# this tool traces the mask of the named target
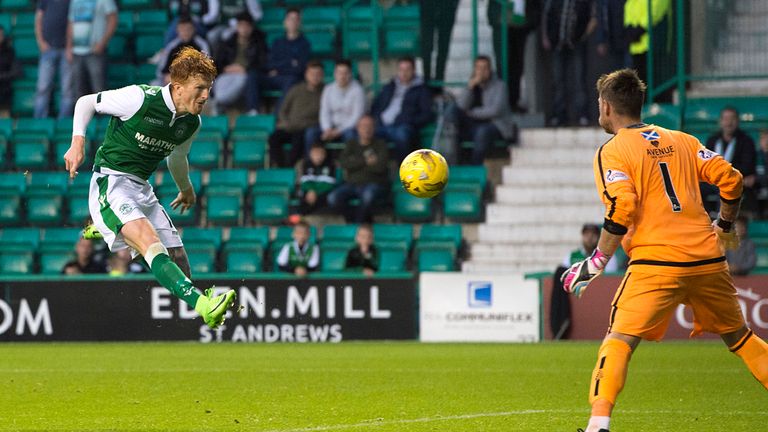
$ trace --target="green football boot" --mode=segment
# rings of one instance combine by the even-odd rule
[[[224,323],[224,316],[228,308],[232,306],[236,297],[235,291],[231,290],[218,296],[213,297],[213,289],[206,289],[205,294],[199,297],[195,306],[195,310],[201,315],[204,321],[210,328],[214,329]]]
[[[82,235],[84,239],[91,240],[103,239],[102,235],[97,228],[92,224],[88,224],[83,230]]]

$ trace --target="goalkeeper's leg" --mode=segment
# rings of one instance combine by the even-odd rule
[[[641,338],[618,333],[609,333],[604,340],[599,350],[597,362],[591,379],[589,400],[592,407],[590,420],[586,432],[597,432],[601,430],[609,430],[610,417],[617,398],[624,385],[632,352],[640,342]]]
[[[755,378],[765,387],[768,389],[768,344],[745,326],[741,329],[732,333],[721,335],[722,338],[732,352],[741,358]]]

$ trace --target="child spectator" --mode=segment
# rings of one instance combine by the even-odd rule
[[[280,251],[277,259],[277,263],[281,271],[292,273],[297,276],[302,277],[306,276],[309,272],[317,270],[319,263],[319,245],[310,243],[310,227],[306,222],[301,221],[294,227],[292,235],[293,241],[285,244]]]
[[[345,266],[346,270],[356,271],[360,271],[367,276],[373,276],[379,267],[379,256],[378,251],[374,244],[374,236],[372,227],[366,223],[358,227],[355,238],[356,245],[348,252]]]
[[[82,273],[87,274],[98,274],[107,273],[107,270],[103,263],[94,259],[94,249],[92,241],[82,238],[78,240],[75,246],[75,252],[76,256],[74,260],[67,262],[62,269],[62,274],[78,274]]]
[[[297,165],[298,176],[300,189],[299,193],[301,200],[299,211],[300,215],[305,215],[314,211],[326,205],[328,193],[336,186],[336,168],[335,164],[328,155],[327,151],[321,142],[316,142],[310,148],[309,155],[302,160]]]

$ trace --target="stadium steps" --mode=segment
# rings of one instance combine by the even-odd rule
[[[579,245],[581,226],[585,223],[598,223],[602,221],[604,208],[599,199],[594,183],[592,164],[596,150],[610,138],[602,129],[593,128],[521,129],[520,146],[512,149],[510,164],[502,168],[502,182],[495,188],[495,201],[487,205],[486,222],[478,226],[477,241],[471,243],[470,259],[463,264],[462,270],[466,272],[519,272],[552,271],[570,251]]]
[[[445,80],[449,82],[466,82],[471,75],[473,66],[472,57],[472,0],[460,0],[457,10],[456,18],[452,32],[448,58],[445,71]],[[479,53],[493,56],[491,28],[488,24],[484,6],[478,12],[478,47],[487,47]]]

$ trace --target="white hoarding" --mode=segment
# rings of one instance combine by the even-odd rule
[[[451,273],[420,273],[420,340],[426,342],[534,342],[540,340],[540,304],[539,285],[536,280],[525,280],[523,275],[494,275]]]

